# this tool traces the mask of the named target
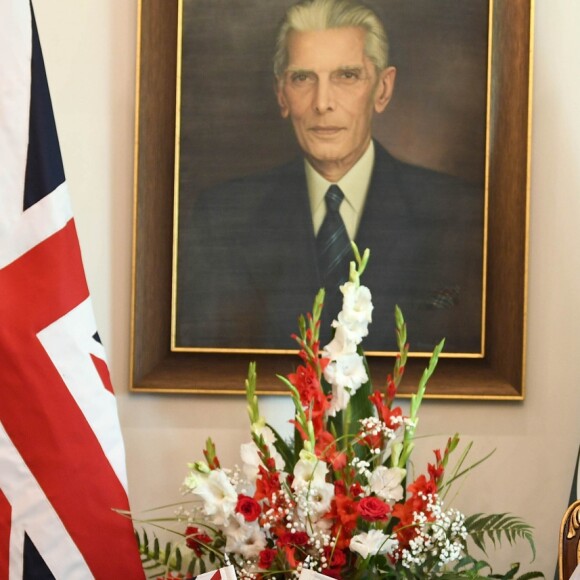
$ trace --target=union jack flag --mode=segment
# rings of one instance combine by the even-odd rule
[[[194,576],[192,580],[236,580],[237,577],[233,566],[229,565],[220,569]]]
[[[124,451],[113,391],[103,348],[96,329],[68,196],[39,40],[29,0],[0,0],[0,579],[33,579],[144,578],[131,522],[113,509],[128,509]]]

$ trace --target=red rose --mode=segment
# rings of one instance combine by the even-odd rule
[[[385,520],[390,512],[390,507],[388,504],[376,497],[363,497],[357,505],[357,510],[363,519],[370,521]]]
[[[239,493],[237,504],[235,510],[238,513],[242,514],[245,520],[249,522],[255,521],[259,516],[261,512],[261,508],[259,503],[251,497]]]
[[[259,559],[258,564],[259,568],[266,570],[270,568],[277,556],[277,550],[273,549],[266,548],[259,553]]]
[[[308,544],[310,540],[309,535],[305,532],[296,532],[294,533],[290,532],[286,532],[280,536],[278,540],[278,544],[282,546],[290,545],[299,546],[303,546]]]
[[[199,531],[197,527],[192,526],[188,526],[185,531],[186,539],[186,545],[192,550],[193,550],[197,557],[202,557],[202,545],[206,544],[210,544],[212,541],[211,537],[204,533]]]
[[[324,554],[331,568],[339,568],[343,567],[347,563],[347,559],[345,551],[327,546],[324,549]]]

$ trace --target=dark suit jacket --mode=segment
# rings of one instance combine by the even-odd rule
[[[296,348],[289,335],[297,330],[298,315],[311,311],[314,297],[321,285],[315,255],[315,243],[302,158],[263,174],[232,181],[202,193],[196,201],[191,217],[182,216],[178,256],[176,345],[182,347]],[[413,351],[431,350],[441,338],[446,338],[446,352],[479,352],[481,339],[483,227],[483,190],[460,182],[452,177],[398,161],[376,142],[375,163],[365,207],[356,240],[359,249],[371,248],[371,259],[362,281],[372,292],[375,309],[369,335],[362,344],[367,351],[395,349],[394,308],[397,303],[403,310]],[[323,324],[323,341],[330,338],[330,313]]]

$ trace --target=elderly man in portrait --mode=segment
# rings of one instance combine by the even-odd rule
[[[448,352],[477,352],[481,349],[483,252],[483,190],[443,174],[396,160],[371,135],[372,120],[386,109],[394,92],[396,69],[388,64],[388,42],[382,22],[371,9],[349,0],[305,0],[289,8],[278,32],[274,66],[276,95],[282,116],[290,121],[304,156],[267,172],[226,183],[199,195],[190,219],[191,233],[188,261],[178,261],[179,277],[175,344],[180,347],[291,349],[298,315],[309,311],[318,288],[325,287],[328,294],[322,331],[323,341],[330,336],[330,322],[340,307],[339,284],[347,280],[349,260],[353,259],[349,240],[355,240],[361,251],[368,247],[372,256],[362,282],[372,290],[374,306],[373,321],[365,346],[367,351],[388,351],[395,347],[393,310],[398,303],[406,318],[414,351],[429,350],[445,336]]]

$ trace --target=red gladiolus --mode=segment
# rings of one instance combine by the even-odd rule
[[[334,483],[335,496],[337,496],[342,495],[340,496],[346,495],[346,485],[343,480],[336,480]]]
[[[333,535],[337,536],[340,529],[341,530],[337,546],[340,549],[348,547],[352,531],[356,528],[356,524],[359,514],[357,510],[356,503],[353,499],[345,495],[336,495],[331,504],[331,509],[325,517],[333,521],[332,531]]]
[[[245,495],[239,493],[238,497],[238,501],[235,510],[237,513],[241,513],[246,521],[251,522],[256,520],[259,516],[261,512],[261,508],[259,503],[255,499]]]
[[[316,433],[315,455],[332,466],[335,471],[343,469],[346,465],[347,460],[345,452],[337,452],[335,438],[330,432],[324,430],[319,433]]]
[[[397,536],[399,543],[399,548],[403,549],[408,547],[411,540],[415,538],[418,532],[416,527],[413,524],[414,515],[415,510],[410,500],[409,500],[402,504],[398,503],[393,506],[393,517],[397,518],[399,522],[393,529],[393,531]]]
[[[317,393],[321,391],[321,386],[316,372],[312,367],[300,365],[302,366],[297,367],[296,372],[288,375],[288,379],[298,391],[300,395],[300,399],[303,406],[308,407]]]
[[[377,497],[363,497],[357,505],[357,510],[363,519],[370,521],[378,521],[387,519],[388,515],[391,511],[389,505]]]
[[[400,407],[397,407],[391,410],[384,402],[382,395],[379,391],[375,391],[369,398],[377,410],[379,419],[387,425],[391,429],[397,429],[400,425],[400,419],[402,416],[402,411]]]
[[[396,386],[394,381],[391,375],[389,374],[387,378],[387,403],[390,405],[394,399],[396,395]]]
[[[312,421],[316,437],[324,428],[324,420],[325,414],[330,404],[327,396],[322,390],[316,369],[309,364],[297,367],[296,372],[288,375],[288,380],[295,386],[299,393],[301,402],[309,415],[309,419]],[[306,434],[300,429],[301,438],[305,439]]]
[[[261,465],[258,467],[259,473],[256,483],[256,491],[253,498],[257,501],[266,498],[272,498],[273,493],[278,492],[281,488],[279,479],[280,475],[278,472],[269,472]]]
[[[286,558],[291,569],[292,569],[296,568],[298,563],[295,557],[295,553],[296,549],[295,547],[288,545],[287,545],[283,547],[286,557]]]
[[[350,493],[353,497],[357,497],[363,494],[364,491],[362,487],[358,482],[354,482],[350,487]]]
[[[441,480],[443,476],[444,470],[443,466],[439,465],[434,465],[429,463],[428,466],[428,472],[432,481],[436,484]]]
[[[421,474],[408,487],[408,491],[412,493],[414,496],[418,496],[420,492],[421,493],[427,495],[431,494],[432,495],[436,494],[438,490],[437,487],[436,482],[431,479],[427,480],[426,476],[423,474]]]

